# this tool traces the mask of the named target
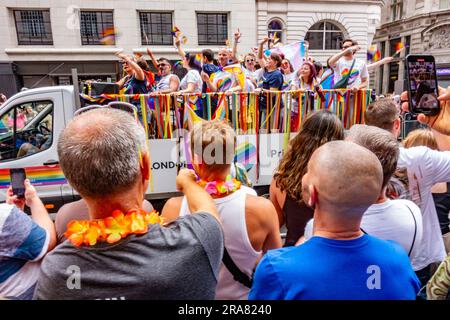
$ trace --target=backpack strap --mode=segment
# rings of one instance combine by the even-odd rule
[[[414,234],[412,242],[411,247],[408,253],[408,257],[410,257],[411,254],[414,247],[415,242],[417,233],[417,222],[415,217],[412,211],[409,206],[405,204],[408,209],[410,212],[413,218],[415,227],[414,232]]]
[[[242,284],[246,287],[250,288],[252,287],[253,279],[252,279],[246,274],[241,271],[236,265],[234,261],[233,261],[226,248],[224,246],[224,250],[223,257],[222,261],[228,270],[233,276],[234,280],[241,283]]]

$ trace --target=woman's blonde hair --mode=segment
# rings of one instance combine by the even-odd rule
[[[403,147],[408,148],[418,146],[426,146],[430,148],[431,149],[438,150],[438,147],[437,142],[431,130],[427,129],[417,129],[412,131],[407,135],[407,137],[402,141]]]

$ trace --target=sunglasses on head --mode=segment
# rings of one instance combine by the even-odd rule
[[[133,105],[129,103],[125,102],[120,102],[114,101],[116,102],[110,102],[109,104],[105,105],[92,105],[84,107],[81,108],[75,111],[74,116],[77,116],[86,112],[88,112],[92,110],[106,108],[110,108],[127,112],[128,113],[135,117],[135,118],[138,122],[137,108]]]

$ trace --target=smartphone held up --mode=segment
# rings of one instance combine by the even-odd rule
[[[26,174],[24,169],[22,168],[17,168],[13,169],[10,169],[10,176],[13,193],[15,195],[19,198],[24,198],[25,194],[25,185],[24,183],[26,178]]]
[[[409,55],[406,57],[407,79],[408,91],[410,111],[415,114],[423,113],[423,114],[431,116],[439,114],[440,108],[440,104],[438,98],[438,87],[435,61],[434,57],[430,55]]]

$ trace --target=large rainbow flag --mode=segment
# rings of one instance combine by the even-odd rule
[[[295,71],[299,69],[303,63],[305,55],[305,48],[304,41],[298,41],[287,45],[286,45],[268,50],[265,51],[265,55],[268,56],[274,52],[280,54],[280,53],[284,55],[284,57],[290,61]]]

